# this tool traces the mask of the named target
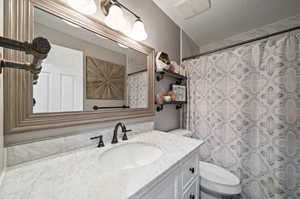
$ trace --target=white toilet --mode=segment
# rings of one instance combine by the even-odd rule
[[[241,190],[241,187],[239,178],[230,172],[223,168],[216,165],[205,162],[200,161],[199,163],[200,181],[200,195],[201,199],[222,199],[227,197],[236,195],[240,194]],[[190,137],[192,135],[190,131],[182,129],[178,129],[171,132],[172,133],[183,136]]]
[[[200,161],[199,165],[200,179],[200,191],[201,199],[220,199],[224,197],[225,196],[231,196],[239,194],[241,191],[241,187],[239,178],[235,176],[235,175],[221,167],[205,162]]]

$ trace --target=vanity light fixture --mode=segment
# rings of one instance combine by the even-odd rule
[[[145,30],[144,24],[139,17],[135,22],[133,26],[132,32],[131,33],[131,37],[138,41],[142,41],[146,39],[147,38],[147,34]]]
[[[109,9],[108,14],[105,19],[105,23],[110,27],[113,29],[121,31],[125,24],[126,23],[124,18],[122,9],[117,5],[116,4],[112,4]]]
[[[69,5],[76,10],[78,10],[80,12],[84,14],[91,15],[95,13],[96,13],[97,9],[97,7],[94,0],[68,0]]]
[[[135,40],[140,41],[146,40],[148,36],[146,32],[144,24],[139,16],[122,4],[117,0],[101,0],[101,7],[103,12],[106,17],[105,22],[110,28],[120,31],[131,37],[131,38]],[[132,30],[128,31],[128,26],[127,22],[124,17],[123,10],[121,9],[123,9],[133,15],[136,19],[136,20],[133,26]]]

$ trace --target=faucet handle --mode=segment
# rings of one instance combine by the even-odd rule
[[[122,138],[123,141],[128,140],[127,134],[126,133],[131,131],[133,130],[128,130],[125,128],[123,137]]]
[[[99,139],[99,142],[97,147],[100,148],[100,147],[104,147],[105,146],[103,140],[103,135],[98,135],[100,136],[96,136],[89,139],[92,139],[90,140]]]

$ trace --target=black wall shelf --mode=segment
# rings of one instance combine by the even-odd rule
[[[156,72],[157,76],[156,74],[156,80],[159,81],[163,79],[165,75],[166,76],[172,77],[176,79],[177,79],[176,82],[176,84],[180,84],[183,82],[181,81],[187,80],[187,77],[173,72],[165,69],[163,69],[163,71]]]
[[[184,104],[188,103],[185,101],[171,101],[171,102],[155,103],[157,105],[156,109],[158,113],[159,112],[163,110],[165,104],[166,105],[170,104],[174,104],[176,105],[176,109],[179,109],[183,107],[183,103]]]

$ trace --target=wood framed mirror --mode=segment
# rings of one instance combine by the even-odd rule
[[[23,41],[30,41],[37,36],[50,37],[51,48],[52,53],[45,61],[45,65],[38,81],[37,87],[32,85],[32,78],[30,73],[22,70],[4,69],[4,75],[5,133],[6,134],[14,134],[37,130],[72,126],[76,125],[133,118],[154,116],[154,49],[133,40],[121,33],[110,29],[99,20],[84,15],[72,9],[60,1],[48,0],[11,0],[5,2],[5,37]],[[72,32],[77,34],[76,40],[92,44],[101,44],[105,51],[114,51],[114,55],[111,61],[97,55],[104,55],[98,49],[91,52],[82,48],[83,43],[74,47],[54,41],[48,27],[65,34]],[[131,105],[129,90],[129,76],[142,73],[146,81],[146,88],[141,96],[146,97],[143,101],[144,105]],[[55,67],[50,68],[55,64],[61,66],[63,60],[65,66],[71,66],[61,73],[73,75],[74,71],[79,71],[77,80],[66,78],[65,83],[57,86],[55,78],[51,80],[50,74]],[[30,61],[31,57],[13,50],[4,50],[5,59],[22,62]],[[66,97],[61,100],[59,106],[53,107],[54,98],[48,94],[57,90]],[[133,70],[129,62],[131,55],[134,63],[136,56],[144,60],[143,68]],[[116,63],[118,55],[126,56],[126,64]],[[106,87],[98,85],[101,78],[106,80],[112,77],[116,82],[109,81],[105,82]],[[48,98],[52,100],[52,106],[43,101]],[[93,109],[94,105],[100,109]],[[79,78],[79,83],[74,87]],[[49,93],[44,93],[48,88]],[[123,49],[117,49],[116,45]],[[66,55],[69,59],[63,59]],[[61,81],[65,77],[60,76]],[[47,85],[45,78],[49,80]],[[72,74],[65,71],[72,71]],[[65,29],[58,29],[68,27]]]

